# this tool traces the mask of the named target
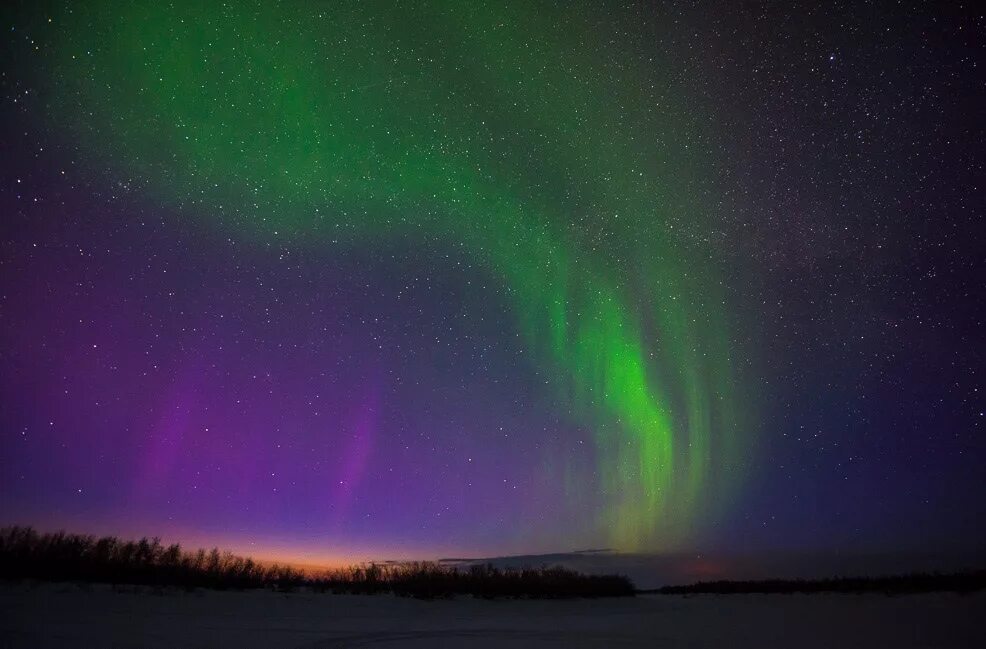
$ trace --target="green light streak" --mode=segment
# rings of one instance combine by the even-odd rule
[[[579,484],[563,457],[550,464],[576,505],[595,504],[600,528],[617,548],[668,548],[694,535],[702,519],[733,487],[738,450],[725,314],[710,260],[676,242],[673,227],[694,227],[700,214],[692,177],[704,163],[690,148],[694,120],[657,89],[669,86],[646,60],[629,60],[609,36],[635,34],[632,16],[613,19],[519,3],[511,8],[452,2],[399,7],[381,3],[307,5],[300,3],[130,5],[90,2],[58,17],[61,33],[51,85],[56,112],[90,157],[101,150],[112,167],[132,173],[156,200],[191,213],[212,216],[216,226],[239,236],[359,241],[385,237],[438,238],[469,250],[506,288],[530,352],[551,374],[558,398],[596,432],[597,472]]]

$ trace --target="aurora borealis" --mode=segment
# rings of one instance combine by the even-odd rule
[[[968,530],[975,508],[956,509],[952,499],[978,480],[972,468],[982,449],[970,391],[934,429],[955,431],[924,459],[936,468],[905,478],[926,433],[859,404],[894,387],[911,396],[910,426],[929,421],[934,396],[907,369],[942,332],[909,332],[917,346],[887,339],[886,322],[901,322],[914,305],[878,296],[915,266],[894,265],[915,219],[871,228],[852,209],[876,210],[877,199],[833,198],[839,163],[803,154],[831,182],[778,178],[790,165],[777,123],[794,139],[830,136],[829,152],[845,147],[834,125],[776,119],[761,127],[771,84],[741,86],[722,63],[760,70],[742,37],[717,22],[753,20],[741,12],[718,18],[670,7],[504,3],[142,3],[88,2],[11,10],[5,94],[4,231],[2,515],[40,525],[166,535],[306,559],[523,552],[592,547],[662,552],[714,546],[735,533],[760,548],[762,530],[780,514],[792,539],[841,519],[842,482],[877,483],[870,509],[889,520],[868,537],[855,515],[826,539],[885,538],[936,492],[942,519]],[[839,237],[855,237],[863,281],[854,284],[847,261],[826,265],[840,250]],[[805,79],[842,59],[819,45]],[[865,180],[876,197],[903,191],[906,180]],[[815,308],[812,296],[822,284],[850,300]],[[886,370],[857,373],[867,385],[849,388],[845,377],[878,357]],[[914,487],[905,507],[889,505],[882,494],[903,491],[899,479]],[[831,434],[813,459],[798,435]],[[953,371],[966,386],[982,351]],[[838,106],[848,99],[835,87],[818,91]],[[964,258],[960,224],[950,256]],[[866,356],[874,327],[881,342]],[[854,474],[859,458],[877,464]]]

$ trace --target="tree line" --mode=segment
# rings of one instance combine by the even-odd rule
[[[796,579],[791,580],[781,579],[739,581],[724,580],[703,582],[688,585],[666,586],[649,592],[664,594],[731,594],[754,593],[767,594],[790,593],[848,593],[879,592],[889,594],[899,594],[929,592],[950,592],[967,593],[986,589],[986,569],[952,573],[915,573],[891,576],[873,577],[841,577],[814,580]]]
[[[468,594],[488,598],[554,598],[632,596],[636,588],[628,578],[620,575],[587,575],[559,567],[505,569],[486,564],[462,568],[430,562],[416,562],[356,565],[341,569],[304,572],[288,565],[268,564],[217,549],[184,550],[180,544],[163,545],[158,537],[125,541],[113,536],[100,537],[62,532],[40,533],[32,528],[15,526],[0,529],[0,578],[11,580],[32,579],[46,581],[93,582],[164,587],[227,589],[270,589],[288,592],[303,588],[316,592],[367,594],[391,593],[405,597],[437,598]]]

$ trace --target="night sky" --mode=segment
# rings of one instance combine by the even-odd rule
[[[0,524],[161,538],[295,560],[478,556],[604,548],[641,552],[958,552],[982,547],[986,529],[984,298],[984,16],[957,3],[570,3],[94,2],[3,3],[0,93]]]

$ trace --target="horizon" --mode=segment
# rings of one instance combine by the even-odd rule
[[[187,541],[150,534],[129,536],[104,533],[88,533],[77,530],[50,530],[33,528],[40,533],[61,532],[86,535],[98,538],[110,536],[127,541],[158,538],[165,547],[177,542],[185,552],[216,549],[266,565],[278,565],[294,568],[316,578],[323,572],[363,565],[407,564],[421,562],[455,566],[486,565],[512,569],[554,567],[566,568],[587,575],[622,575],[630,578],[636,588],[643,590],[712,581],[809,580],[840,578],[874,578],[921,574],[947,574],[986,570],[986,548],[974,543],[962,551],[895,551],[831,549],[810,551],[804,550],[773,551],[769,553],[735,552],[668,552],[664,553],[628,552],[603,548],[578,549],[507,555],[459,557],[425,555],[391,556],[373,553],[349,556],[287,553],[262,547],[206,542]]]

